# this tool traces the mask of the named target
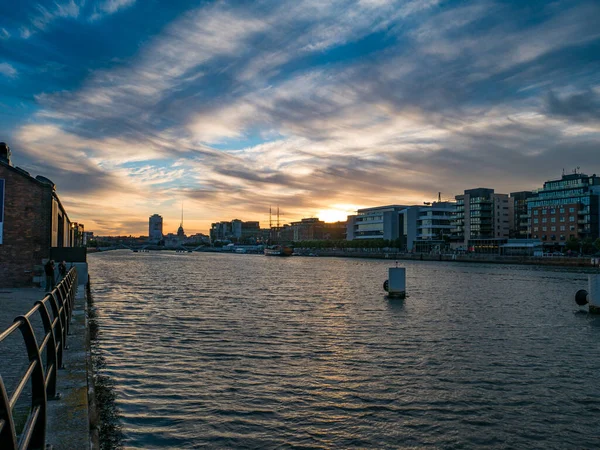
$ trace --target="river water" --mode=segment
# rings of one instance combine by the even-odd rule
[[[587,275],[576,270],[497,265],[406,261],[408,299],[388,301],[381,286],[393,262],[361,259],[295,257],[285,258],[232,254],[117,251],[88,255],[92,286],[100,329],[98,346],[107,363],[102,372],[113,380],[126,448],[397,448],[420,447],[447,448],[600,448],[600,320],[577,312],[573,293],[587,285]]]

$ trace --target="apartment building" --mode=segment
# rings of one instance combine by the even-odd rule
[[[532,197],[527,200],[529,221],[529,232],[533,238],[541,240],[546,247],[560,248],[568,240],[572,238],[579,239],[589,238],[594,239],[600,237],[600,178],[595,174],[591,176],[578,172],[570,174],[563,174],[561,178],[545,182],[542,188],[536,191]]]
[[[455,248],[481,253],[499,253],[501,244],[505,244],[510,234],[511,224],[514,220],[514,210],[508,194],[496,194],[492,188],[477,188],[475,189],[465,190],[463,194],[456,196],[456,208],[453,216],[451,241]]]

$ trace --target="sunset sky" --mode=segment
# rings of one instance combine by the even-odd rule
[[[0,141],[8,142],[13,152],[13,164],[52,179],[71,219],[97,234],[148,234],[148,216],[158,212],[165,218],[165,232],[176,232],[183,202],[186,233],[207,232],[211,222],[230,219],[257,220],[267,227],[269,206],[280,206],[283,222],[316,215],[326,220],[343,219],[356,208],[388,204],[407,204],[452,197],[469,188],[490,187],[501,193],[541,187],[544,181],[579,166],[586,173],[600,173],[600,1],[520,1],[355,0],[163,1],[151,0],[0,1]]]

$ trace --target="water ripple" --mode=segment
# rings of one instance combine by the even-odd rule
[[[90,255],[90,269],[100,328],[98,345],[107,365],[100,369],[114,381],[127,448],[136,448],[506,448],[597,448],[600,436],[600,386],[595,381],[600,370],[600,321],[574,312],[573,293],[585,285],[586,275],[574,270],[508,266],[406,262],[409,298],[401,302],[384,299],[381,290],[389,262],[334,258],[268,258],[254,255],[147,253],[117,252]]]

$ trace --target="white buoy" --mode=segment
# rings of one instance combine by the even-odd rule
[[[588,275],[588,293],[589,309],[590,313],[600,313],[600,275],[595,274],[593,275]]]
[[[387,286],[388,296],[396,298],[405,298],[406,294],[406,268],[401,268],[396,267],[394,268],[389,268],[389,276]]]

